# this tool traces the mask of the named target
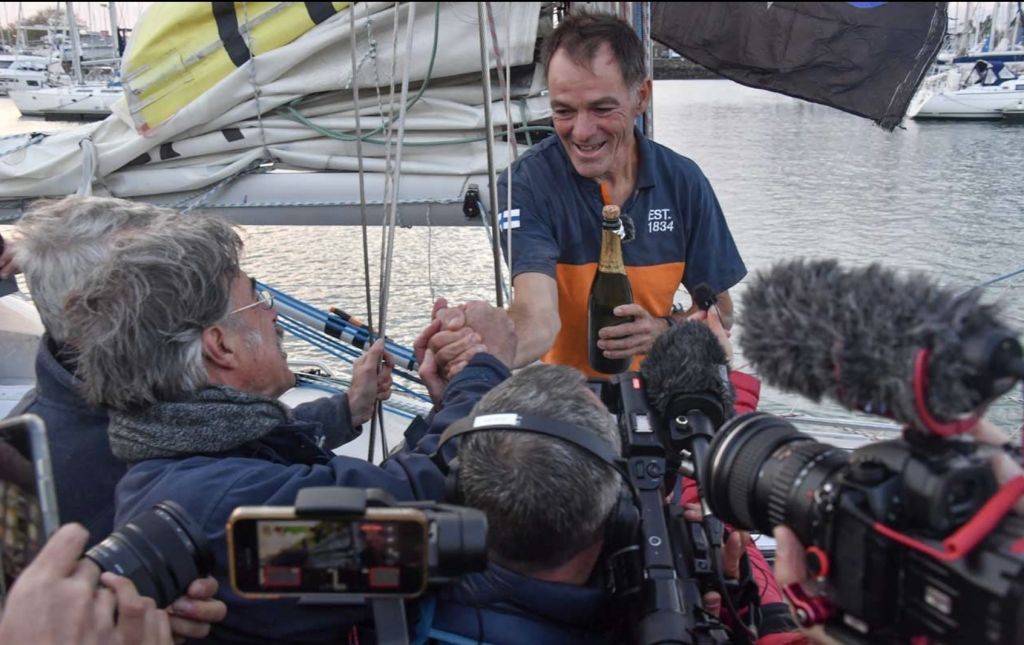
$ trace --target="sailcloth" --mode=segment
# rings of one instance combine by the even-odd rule
[[[281,3],[155,3],[142,17],[125,54],[125,94],[105,121],[59,132],[31,145],[26,135],[0,140],[0,199],[60,196],[79,191],[131,198],[204,190],[260,166],[299,171],[353,171],[357,169],[352,81],[359,83],[364,168],[371,173],[385,171],[385,127],[398,113],[390,98],[390,83],[400,84],[407,63],[411,97],[426,83],[427,88],[408,111],[402,173],[463,176],[487,172],[477,11],[473,3],[420,3],[413,24],[414,51],[407,58],[404,46],[409,3]],[[534,56],[540,20],[540,3],[492,3],[499,50],[512,66],[513,126],[546,120],[551,115],[541,74],[535,69]],[[353,75],[349,11],[355,11],[357,67]],[[496,100],[492,108],[496,128],[505,127],[504,105]],[[511,33],[511,47],[505,47],[505,33]],[[384,195],[369,195],[367,200],[380,201]],[[502,97],[501,89],[495,86],[493,96]]]

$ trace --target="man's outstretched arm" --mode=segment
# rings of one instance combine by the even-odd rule
[[[555,279],[543,273],[532,272],[519,274],[513,279],[514,297],[508,311],[515,325],[515,330],[518,340],[513,367],[518,368],[534,362],[550,349],[561,327],[558,304],[558,288]]]

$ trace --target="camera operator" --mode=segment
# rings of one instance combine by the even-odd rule
[[[780,587],[784,589],[791,585],[799,585],[809,596],[816,596],[820,594],[817,580],[808,571],[804,546],[796,535],[789,527],[778,525],[773,532],[776,543],[776,555],[774,568],[776,580]],[[971,431],[976,440],[1000,448],[992,455],[992,463],[998,482],[1002,484],[1024,473],[1024,468],[1004,450],[1011,444],[1007,436],[994,425],[985,420],[980,420]],[[821,625],[800,629],[813,642],[825,645],[834,645],[839,641],[827,635]],[[1024,499],[1018,501],[1014,511],[1019,515],[1024,515]]]
[[[229,588],[225,525],[233,509],[246,505],[292,505],[299,490],[319,485],[383,489],[399,500],[442,498],[443,476],[431,459],[438,432],[507,375],[516,341],[511,322],[501,310],[484,311],[475,331],[492,354],[480,354],[446,387],[441,407],[423,441],[409,444],[379,467],[357,459],[336,456],[324,448],[320,425],[299,419],[275,398],[295,384],[280,343],[273,302],[258,293],[238,263],[242,242],[229,223],[214,217],[181,217],[118,246],[68,306],[67,317],[80,346],[79,371],[86,400],[110,409],[110,444],[115,455],[132,464],[117,488],[117,518],[122,520],[167,499],[176,502],[201,525],[214,553],[214,573],[221,581],[220,597],[229,605],[226,621],[214,626],[212,636],[220,642],[335,642],[344,640],[352,627],[369,618],[365,607],[308,606],[293,598],[259,601],[242,599]],[[383,354],[382,340],[355,364],[354,370],[374,372]],[[390,387],[389,368],[385,366],[372,394],[385,394]],[[427,328],[437,332],[440,321]]]
[[[0,622],[0,643],[33,643],[40,645],[94,644],[99,645],[168,644],[172,642],[170,619],[166,612],[158,609],[152,599],[140,596],[130,580],[107,572],[102,574],[93,562],[81,558],[89,533],[78,524],[68,524],[59,529],[20,576],[9,592]]]
[[[442,642],[465,642],[459,638],[492,643],[611,643],[615,637],[608,627],[615,614],[595,569],[602,551],[606,521],[619,496],[621,477],[614,469],[570,443],[541,434],[503,430],[472,433],[460,439],[457,474],[459,502],[487,513],[490,564],[486,572],[468,576],[453,587],[438,590],[433,608],[428,600],[423,613],[432,616],[430,637]],[[577,370],[566,366],[536,365],[523,369],[485,395],[473,409],[471,417],[514,411],[572,424],[598,435],[618,452],[621,447],[617,424]],[[734,533],[726,549],[725,575],[736,577],[743,548],[740,533]],[[710,611],[721,604],[716,593],[706,594],[704,600]]]

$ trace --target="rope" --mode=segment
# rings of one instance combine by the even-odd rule
[[[430,303],[436,302],[436,291],[434,285],[432,271],[432,248],[433,244],[432,227],[432,223],[430,217],[431,208],[428,204],[426,213],[427,237],[427,282],[430,292]]]
[[[356,139],[346,133],[331,130],[317,126],[295,107],[311,97],[302,96],[285,105],[282,115],[309,127],[326,136],[346,141],[352,141]],[[380,82],[379,69],[376,63],[376,40],[370,40],[370,49],[363,59],[370,58],[374,61],[375,76],[377,87],[379,114],[384,115],[386,111],[389,116],[385,118],[380,126],[363,135],[362,140],[371,143],[384,143],[384,140],[370,138],[385,131],[393,120],[390,116],[392,109],[385,110],[379,91]],[[420,99],[427,89],[431,80],[436,58],[439,36],[440,12],[440,2],[436,2],[435,7],[435,16],[432,52],[425,77],[413,98],[409,100],[407,108],[412,108]],[[368,34],[372,34],[370,26],[371,20],[367,18]],[[451,143],[462,143],[468,141],[458,140]],[[424,145],[406,142],[406,145]],[[395,76],[392,69],[392,78]],[[426,145],[435,145],[429,142]]]
[[[201,194],[189,196],[172,205],[175,210],[179,210],[183,214],[187,214],[196,208],[207,204],[208,198],[239,177],[256,172],[263,172],[273,167],[273,163],[260,159],[256,159],[244,168],[218,182]]]
[[[497,307],[503,307],[504,303],[501,285],[501,263],[499,247],[497,216],[497,192],[493,145],[494,132],[491,111],[491,92],[490,65],[484,25],[484,2],[477,1],[478,30],[480,46],[484,108],[489,185],[490,216],[493,218],[491,243],[494,267]]]
[[[487,207],[480,201],[478,201],[478,207],[483,215],[480,219],[480,223],[487,237],[488,243],[491,243],[496,233],[492,232],[490,224],[490,218]],[[506,299],[511,300],[509,283],[505,280],[504,273],[501,276],[501,287]]]
[[[282,107],[281,115],[291,120],[306,126],[324,136],[341,141],[353,141],[357,139],[348,133],[329,129],[319,125],[291,106],[286,105]],[[482,141],[486,141],[488,137],[482,134],[481,136],[446,139],[442,139],[419,141],[407,141],[404,145],[416,147],[447,145],[457,145]],[[517,133],[539,132],[554,133],[554,128],[549,126],[534,126],[525,125],[513,127],[512,132]],[[371,133],[363,136],[361,141],[381,145],[386,145],[388,140],[372,137]]]
[[[0,137],[0,141],[13,138],[29,137],[24,143],[13,148],[0,153],[0,157],[6,156],[25,149],[42,141],[49,136],[48,134],[36,132],[32,132],[32,133],[11,135]]]
[[[87,137],[79,142],[82,153],[81,179],[75,196],[92,196],[92,184],[97,165],[97,155],[95,146],[91,139]]]
[[[416,2],[407,4],[406,44],[401,87],[401,99],[398,120],[398,130],[394,161],[390,183],[391,195],[388,211],[387,225],[388,229],[386,251],[386,261],[381,268],[381,290],[379,298],[380,307],[379,324],[379,332],[382,337],[386,335],[387,310],[394,251],[394,241],[398,210],[398,198],[400,191],[402,152],[409,91],[409,70],[412,57]],[[388,451],[386,436],[382,430],[381,434],[382,446],[382,456],[386,458]],[[395,35],[397,40],[397,6]],[[383,420],[382,413],[378,410],[378,416]],[[398,52],[397,43],[393,51]]]
[[[368,233],[365,187],[365,176],[363,162],[358,76],[358,69],[356,58],[357,41],[355,23],[355,5],[349,7],[350,21],[352,72],[351,84],[355,111],[356,139],[356,145],[358,168],[359,202],[360,207],[363,255],[364,280],[367,318],[367,326],[372,334],[374,329],[373,320],[369,264]],[[367,6],[366,11],[366,19],[368,20],[369,10]]]
[[[513,180],[512,165],[518,156],[514,130],[512,134],[507,134],[507,139],[509,146],[509,161],[507,167],[507,180],[506,211],[508,213],[509,223],[506,230],[506,244],[507,254],[505,259],[507,264],[510,282],[512,281],[512,237],[511,214],[513,205],[512,200],[512,186]],[[506,50],[507,54],[506,59],[506,75],[507,83],[504,95],[507,123],[507,130],[511,129],[512,123],[511,108],[511,84],[510,80],[511,74],[510,62],[511,58],[511,27],[512,19],[511,15],[512,9],[510,1],[506,5]],[[527,126],[528,122],[524,120],[523,124]]]
[[[248,12],[248,2],[243,2],[243,17],[245,24],[244,30],[240,28],[240,33],[243,33],[246,38],[246,44],[250,52],[250,58],[248,62],[249,79],[253,89],[253,97],[255,104],[258,129],[260,137],[261,145],[265,159],[272,160],[273,158],[267,145],[266,136],[262,119],[262,111],[260,105],[260,100],[261,90],[258,83],[256,75],[256,54],[254,46],[254,36],[250,28],[250,24]]]
[[[498,37],[491,2],[487,1],[485,5],[487,17],[491,38],[492,51],[494,52],[499,86],[502,88],[504,105],[506,113],[506,140],[510,148],[512,159],[519,158],[515,139],[511,135],[514,125],[512,119],[510,97],[511,87],[510,82],[511,72],[510,65],[511,37],[510,33],[511,23],[511,8],[510,3],[506,2],[506,55],[503,60],[498,44]]]

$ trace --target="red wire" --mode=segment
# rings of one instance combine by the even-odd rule
[[[919,418],[924,426],[923,430],[929,431],[943,437],[947,437],[966,432],[975,426],[979,420],[979,416],[973,414],[966,418],[943,424],[932,416],[927,407],[927,363],[930,353],[928,349],[920,349],[916,355],[915,360],[913,385],[914,389],[914,398],[915,408]]]
[[[950,561],[957,560],[965,556],[990,533],[1013,507],[1018,499],[1024,496],[1024,475],[1011,479],[993,495],[972,518],[952,535],[942,542],[944,549],[939,549],[901,533],[879,522],[873,523],[873,528],[882,535],[899,543],[942,561]]]

